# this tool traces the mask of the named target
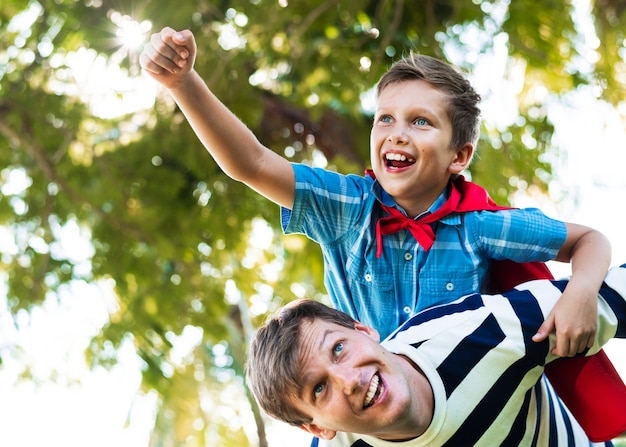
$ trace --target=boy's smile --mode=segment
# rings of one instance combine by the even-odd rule
[[[313,422],[303,427],[321,438],[333,438],[336,429],[358,433],[366,433],[389,439],[389,434],[394,433],[393,439],[417,437],[428,425],[432,413],[428,402],[422,402],[418,389],[426,389],[431,394],[429,385],[420,381],[418,371],[405,359],[389,352],[378,344],[378,334],[372,329],[359,323],[352,329],[324,321],[317,321],[313,324],[303,321],[300,331],[298,344],[302,347],[300,362],[302,381],[294,406],[313,418]]]
[[[384,154],[385,159],[387,168],[392,169],[400,169],[405,168],[414,164],[416,160],[410,154],[406,154],[402,152],[390,151]]]
[[[380,94],[370,138],[372,168],[380,184],[411,217],[415,217],[428,209],[445,188],[451,175],[460,173],[468,164],[473,150],[471,142],[462,148],[451,148],[452,128],[447,113],[447,96],[429,83],[419,80],[410,80],[389,84]]]

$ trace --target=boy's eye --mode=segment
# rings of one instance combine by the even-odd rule
[[[387,123],[391,122],[392,118],[388,115],[382,115],[379,119],[380,122]]]
[[[415,124],[419,126],[421,126],[428,125],[428,121],[424,118],[419,118],[415,120]]]
[[[340,354],[343,350],[343,343],[337,343],[333,348],[333,353],[336,355]]]

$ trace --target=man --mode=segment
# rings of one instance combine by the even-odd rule
[[[540,344],[531,340],[560,297],[567,281],[538,280],[525,283],[503,295],[470,295],[451,303],[430,308],[416,315],[380,344],[377,332],[342,313],[312,301],[298,301],[287,306],[260,328],[251,344],[247,369],[248,382],[260,405],[269,415],[306,430],[323,440],[331,440],[340,432],[353,432],[362,435],[340,435],[354,446],[564,446],[613,445],[609,442],[593,444],[542,375],[546,364],[558,358],[552,353],[555,341],[554,335]],[[611,338],[626,338],[626,265],[609,271],[598,297],[598,329],[594,344],[584,355],[593,355]]]

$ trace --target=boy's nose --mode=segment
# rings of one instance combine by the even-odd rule
[[[401,144],[406,142],[407,140],[405,129],[396,127],[393,131],[389,134],[388,139],[392,144]]]

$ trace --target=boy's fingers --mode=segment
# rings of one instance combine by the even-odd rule
[[[168,46],[158,40],[151,39],[151,43],[145,46],[140,58],[140,65],[146,70],[152,73],[161,74],[166,71],[175,73],[178,69],[177,61],[171,58],[177,58],[176,53],[171,48],[167,51]]]
[[[536,342],[540,342],[546,339],[553,330],[555,329],[551,313],[539,328],[536,334],[531,339]]]
[[[184,45],[187,44],[187,40],[191,37],[191,32],[188,30],[183,30],[181,31],[172,33],[172,37],[176,44],[180,45]]]
[[[150,57],[146,54],[145,50],[140,54],[139,61],[140,65],[143,70],[150,73],[160,75],[166,71],[158,65],[154,63]]]
[[[155,33],[151,35],[150,41],[150,45],[155,51],[157,53],[165,58],[172,59],[178,55],[176,48],[178,45],[172,40],[173,29],[172,32],[168,32],[162,31],[159,33]]]
[[[182,33],[178,33],[170,28],[165,28],[158,33],[151,34],[149,43],[145,46],[140,58],[140,63],[143,69],[154,74],[162,74],[166,72],[177,73],[179,69],[187,66],[190,53],[186,47],[178,44],[174,41],[174,36],[178,34],[182,34],[182,40],[180,37],[177,41],[189,41],[189,37]]]
[[[568,340],[563,340],[563,337],[557,337],[557,342],[555,347],[552,351],[552,353],[561,357],[567,357],[572,356],[572,346]]]
[[[185,59],[190,56],[190,51],[195,45],[192,32],[189,30],[176,31],[170,28],[166,27],[159,34],[164,43],[171,47],[180,58]]]
[[[552,352],[557,355],[561,357],[572,357],[578,354],[583,352],[587,349],[592,347],[594,343],[590,338],[583,337],[578,339],[571,339],[565,336],[566,335],[557,336],[557,342],[555,347]]]

